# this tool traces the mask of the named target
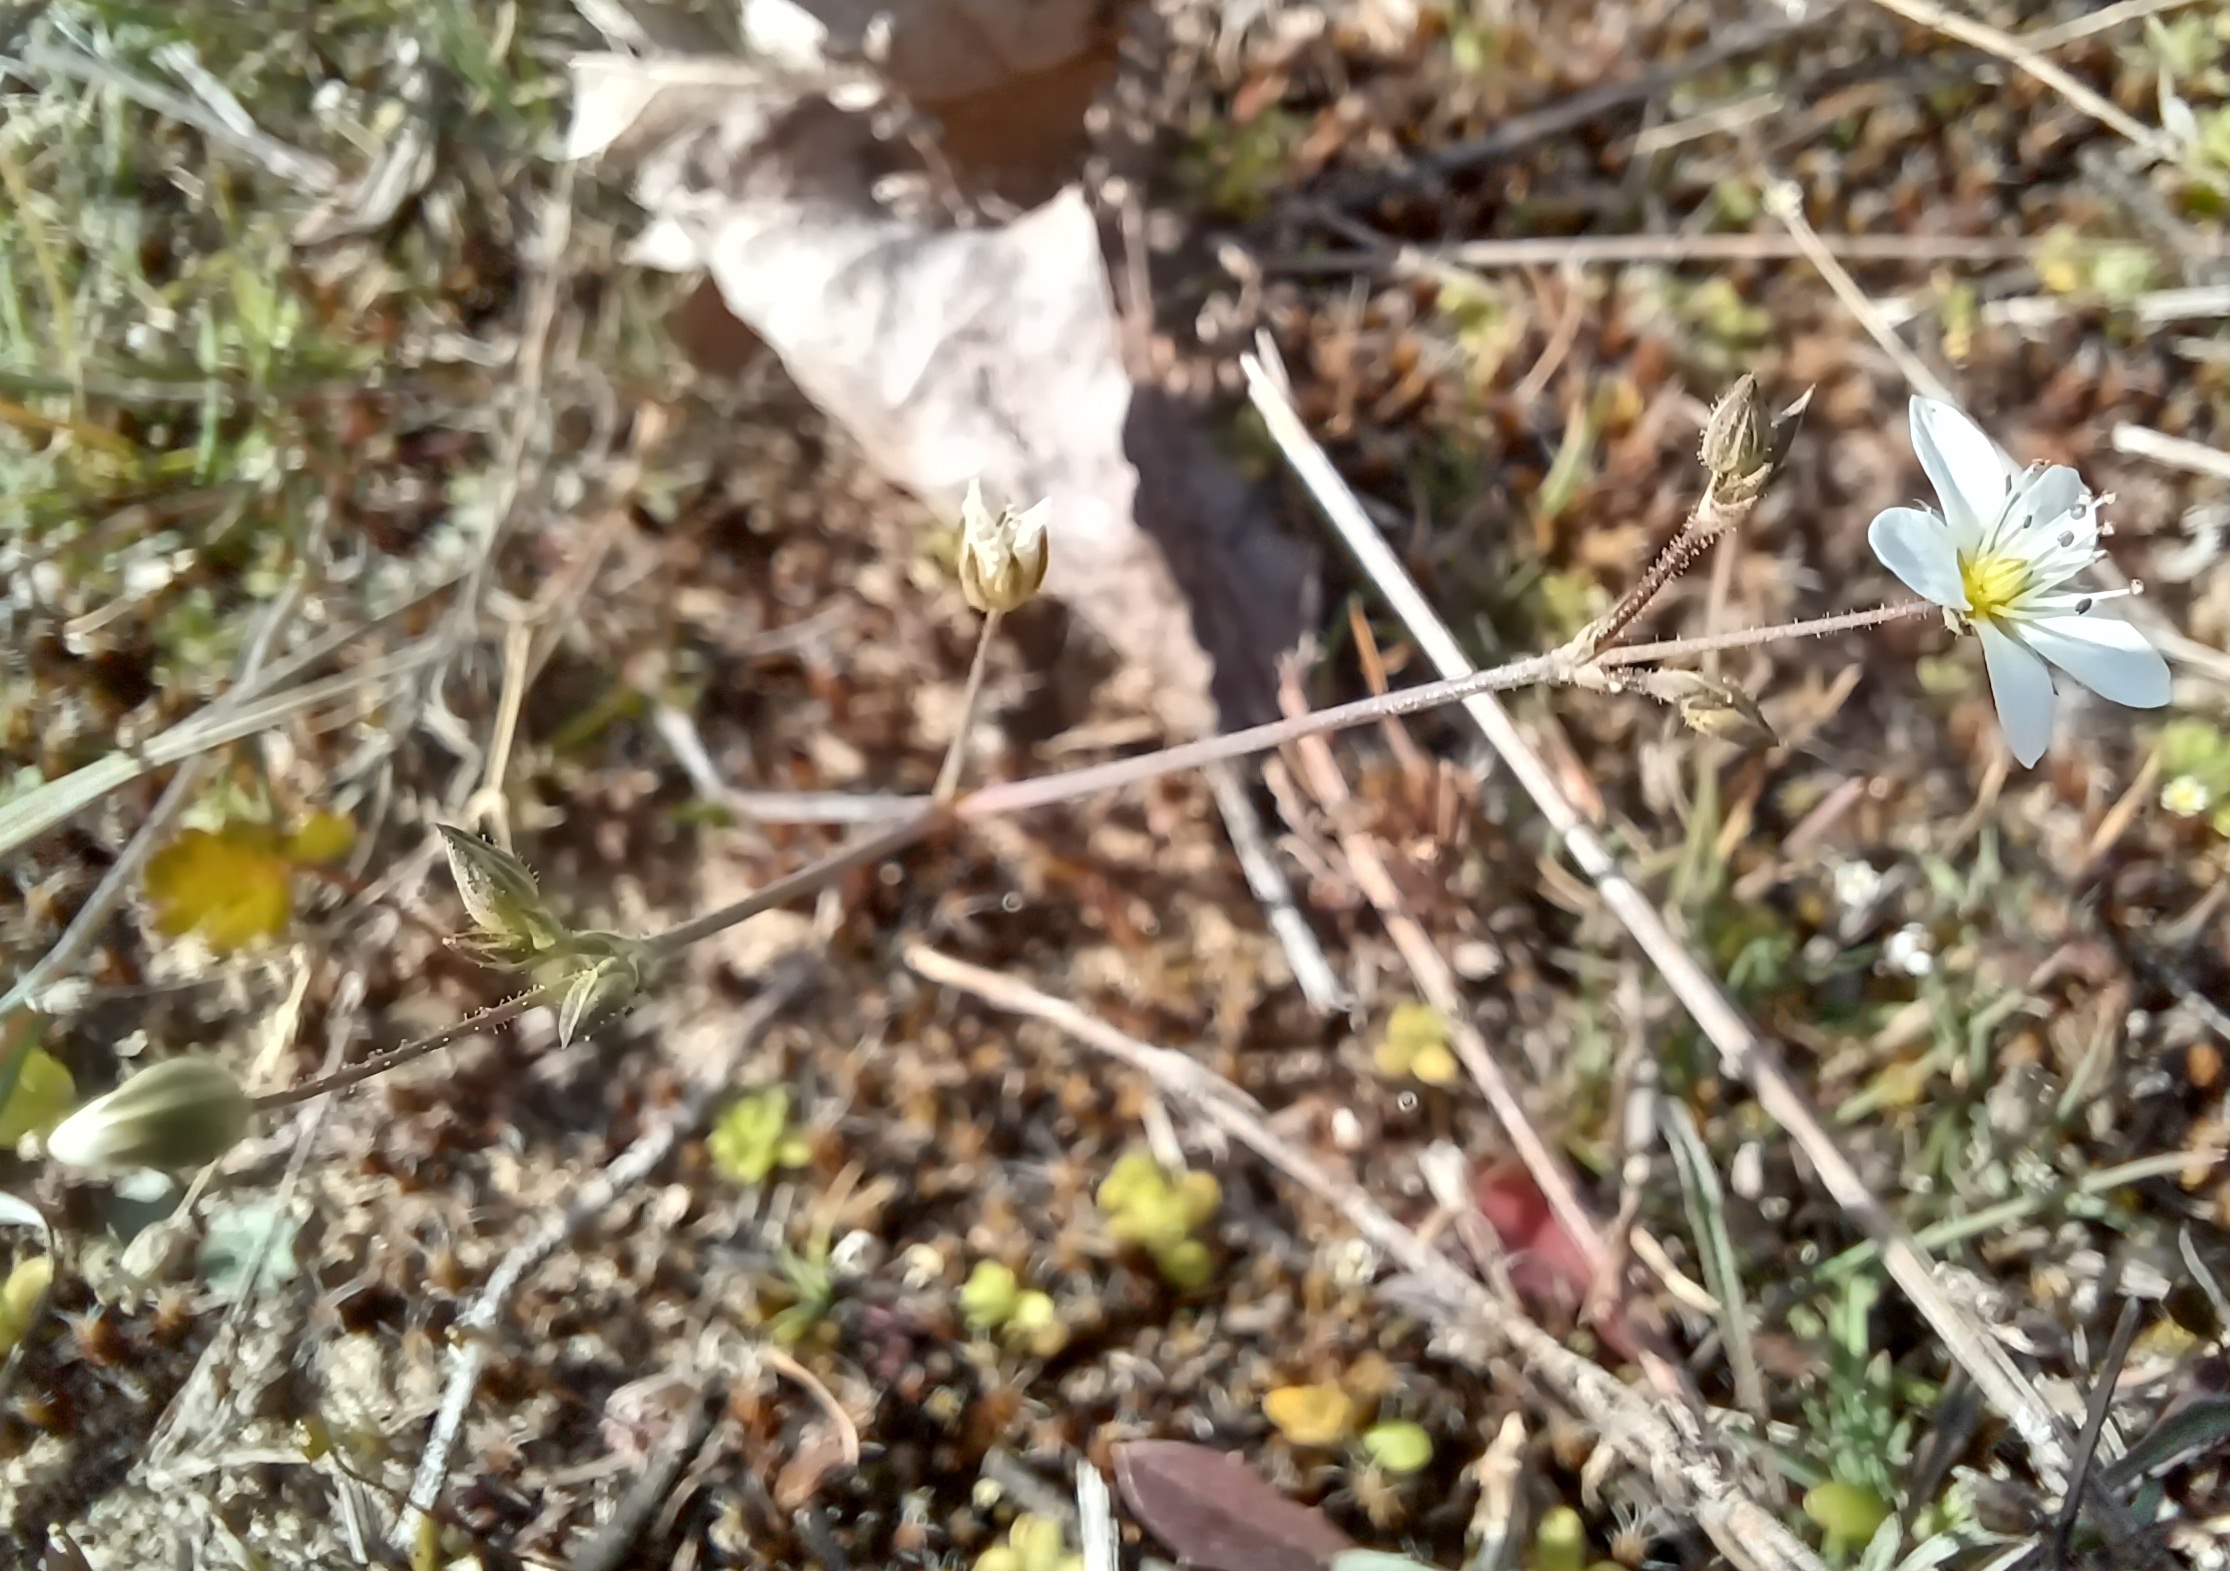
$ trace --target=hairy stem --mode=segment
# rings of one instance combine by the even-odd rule
[[[537,1004],[555,995],[554,988],[538,988],[469,1016],[420,1039],[373,1056],[332,1073],[254,1098],[252,1104],[257,1111],[268,1112],[305,1102],[326,1093],[343,1090],[407,1064],[447,1046],[472,1033],[506,1024]]]
[[[1801,621],[1635,645],[1604,651],[1589,663],[1601,667],[1623,667],[1712,652],[1756,647],[1803,637],[1815,637],[1868,628],[1923,615],[1940,614],[1941,608],[1930,601],[1910,600],[1866,610]]]
[[[1817,619],[1619,648],[1588,658],[1572,648],[1530,657],[1472,674],[1375,696],[1123,759],[990,786],[952,800],[928,799],[918,812],[872,834],[862,836],[731,904],[703,914],[645,940],[655,956],[666,957],[767,910],[783,907],[830,884],[846,873],[921,843],[949,825],[1008,816],[1271,750],[1294,741],[1440,707],[1480,693],[1585,680],[1587,672],[1871,627],[1937,610],[1928,602],[1914,601]],[[537,988],[422,1038],[331,1074],[255,1099],[258,1110],[274,1110],[361,1083],[437,1050],[472,1032],[505,1024],[556,994],[553,988]],[[971,683],[970,707],[995,617],[987,618]]]

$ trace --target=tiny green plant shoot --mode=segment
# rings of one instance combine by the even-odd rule
[[[1207,1244],[1198,1235],[1221,1203],[1220,1187],[1212,1174],[1193,1171],[1168,1172],[1145,1151],[1132,1151],[1119,1158],[1098,1187],[1096,1203],[1107,1216],[1110,1233],[1116,1241],[1150,1255],[1167,1284],[1184,1292],[1205,1287],[1214,1267]]]

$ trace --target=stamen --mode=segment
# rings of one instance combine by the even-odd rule
[[[2076,615],[2086,615],[2094,608],[2096,601],[2092,596],[2085,596],[2078,599],[2075,606]]]
[[[2133,596],[2141,595],[2146,591],[2142,580],[2132,579],[2129,586],[2128,593]]]
[[[2075,539],[2075,533],[2071,530],[2062,532],[2058,538],[2058,544],[2064,548],[2073,546]]]

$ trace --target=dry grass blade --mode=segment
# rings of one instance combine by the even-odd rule
[[[0,806],[0,857],[9,854],[115,790],[149,773],[260,731],[285,718],[336,700],[355,696],[428,665],[443,653],[433,642],[427,642],[371,662],[362,669],[230,705],[214,704],[135,748],[117,751]]]
[[[1791,182],[1769,178],[1765,183],[1764,207],[1787,227],[1793,241],[1824,277],[1839,298],[1915,390],[1942,402],[1957,404],[1954,394],[1897,335],[1893,327],[1811,225],[1803,210],[1801,190]]]
[[[1778,17],[1729,30],[1707,46],[1628,81],[1610,83],[1578,93],[1534,111],[1507,117],[1489,134],[1436,151],[1429,159],[1431,169],[1447,174],[1507,156],[1538,141],[1570,131],[1618,108],[1658,98],[1684,81],[1717,68],[1744,55],[1768,49],[1824,21],[1838,6],[1840,0],[1826,0],[1815,6],[1793,5]]]
[[[1474,240],[1439,246],[1401,244],[1341,214],[1327,211],[1318,215],[1327,226],[1367,248],[1363,251],[1263,259],[1268,271],[1285,275],[1346,274],[1375,269],[1440,278],[1502,268],[1763,261],[1807,257],[1810,251],[1793,236],[1758,233],[1591,235]],[[1816,237],[1832,256],[1856,261],[1931,263],[2001,263],[2022,260],[2035,252],[2034,244],[1981,237],[1920,235],[1840,235]]]
[[[2070,1470],[2070,1447],[2058,1419],[1991,1333],[1942,1290],[1929,1263],[1869,1189],[1790,1076],[1718,983],[1672,932],[1652,902],[1628,878],[1493,697],[1483,694],[1467,700],[1466,709],[1563,840],[1573,858],[1722,1057],[1727,1072],[1749,1084],[1766,1112],[1788,1132],[1832,1198],[1880,1245],[1888,1272],[2000,1413],[2014,1423],[2048,1489],[2063,1489]],[[1262,365],[1250,357],[1245,363],[1251,396],[1281,450],[1370,577],[1438,669],[1450,675],[1469,669],[1469,662]]]
[[[290,145],[251,125],[241,125],[203,105],[134,76],[109,62],[33,40],[19,64],[0,58],[0,71],[11,71],[35,82],[35,73],[44,72],[112,89],[156,113],[189,126],[218,146],[227,147],[260,166],[275,178],[318,196],[330,195],[339,185],[339,171],[330,160]]]
[[[2095,1465],[2097,1453],[2114,1400],[2120,1375],[2142,1319],[2140,1302],[2133,1298],[2124,1301],[2105,1356],[2096,1377],[2084,1426],[2077,1442],[2076,1471],[2051,1533],[2051,1560],[2054,1565],[2066,1565],[2069,1546],[2080,1516],[2084,1490]]]
[[[2164,133],[2141,123],[2040,54],[2022,40],[1980,22],[1948,10],[1930,0],[1872,0],[1876,5],[1921,26],[1927,27],[1998,58],[2061,94],[2069,103],[2154,156],[2174,160],[2179,151]]]
[[[1601,1228],[1579,1197],[1569,1171],[1537,1132],[1516,1090],[1470,1019],[1454,974],[1408,909],[1388,866],[1370,838],[1344,824],[1351,794],[1327,743],[1312,737],[1294,745],[1308,789],[1333,819],[1333,830],[1358,886],[1373,906],[1424,996],[1448,1026],[1458,1057],[1485,1097],[1560,1224],[1598,1270],[1607,1256]],[[1290,675],[1281,695],[1291,713],[1302,699]]]
[[[230,1371],[257,1309],[257,1290],[276,1242],[276,1232],[266,1230],[246,1265],[245,1285],[187,1379],[160,1418],[135,1468],[155,1488],[169,1487],[194,1463],[190,1454],[210,1438],[209,1430],[243,1397],[243,1384]],[[332,1104],[321,1101],[301,1116],[275,1202],[282,1209],[292,1204]],[[342,1060],[355,1028],[363,997],[362,973],[350,973],[338,990],[328,1017],[325,1065],[330,1069]],[[180,1218],[192,1215],[191,1196],[179,1209]]]
[[[2059,24],[2033,30],[2020,40],[2028,47],[2040,52],[2049,52],[2102,31],[2193,5],[2197,0],[2117,0],[2117,2]]]
[[[1321,1014],[1341,1013],[1352,1007],[1354,1002],[1294,899],[1291,886],[1269,842],[1244,777],[1234,764],[1221,764],[1204,771],[1249,886],[1284,954],[1295,979],[1310,1007]]]
[[[2135,423],[2120,422],[2111,431],[2111,444],[2116,452],[2150,459],[2161,464],[2218,479],[2230,480],[2230,455],[2213,446],[2164,433]]]

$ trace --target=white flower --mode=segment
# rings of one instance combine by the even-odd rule
[[[1832,876],[1832,887],[1837,903],[1847,909],[1856,910],[1869,906],[1880,893],[1885,881],[1882,875],[1869,861],[1857,860],[1839,864]]]
[[[2021,472],[1965,415],[1945,404],[1917,397],[1911,401],[1911,439],[1944,510],[1887,508],[1870,525],[1869,541],[1878,558],[1911,589],[1950,612],[1955,625],[1972,627],[1981,640],[1995,701],[2009,747],[2024,766],[2035,764],[2051,744],[2054,666],[2109,701],[2146,709],[2168,704],[2172,688],[2167,663],[2134,627],[2097,606],[2134,590],[2069,591],[2060,587],[2101,557],[2098,502],[2071,468],[2035,466]]]
[[[1884,946],[1883,961],[1890,970],[1915,978],[1926,977],[1934,970],[1934,958],[1927,929],[1919,923],[1908,923],[1891,934]]]
[[[2159,799],[2161,807],[2169,813],[2183,817],[2194,817],[2206,811],[2211,804],[2211,794],[2206,784],[2193,776],[2187,774],[2174,777],[2162,788]]]

